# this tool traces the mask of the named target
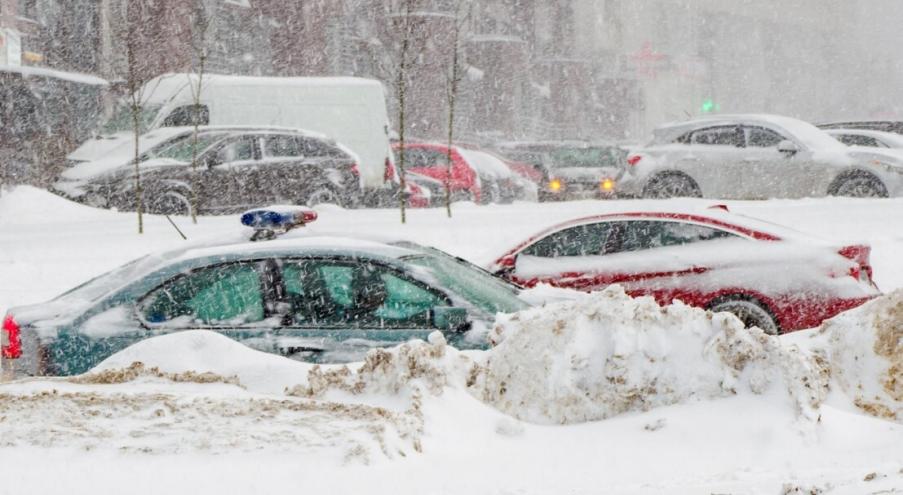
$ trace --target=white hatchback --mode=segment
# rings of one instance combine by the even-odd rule
[[[883,197],[903,195],[903,167],[898,161],[864,148],[849,148],[813,125],[793,118],[769,115],[721,115],[665,125],[656,129],[653,141],[646,147],[637,150],[628,157],[627,173],[621,178],[620,193],[655,198],[687,196],[741,199],[792,198],[832,195],[864,197]]]

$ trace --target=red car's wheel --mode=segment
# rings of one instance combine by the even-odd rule
[[[759,328],[769,335],[776,335],[780,333],[778,325],[774,317],[768,309],[758,301],[752,298],[744,296],[727,296],[714,301],[709,308],[712,312],[728,312],[733,314],[739,318],[746,327],[750,328],[754,326]]]

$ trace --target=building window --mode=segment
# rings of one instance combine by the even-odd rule
[[[16,15],[20,18],[31,20],[33,21],[37,19],[37,0],[18,0],[18,5]]]

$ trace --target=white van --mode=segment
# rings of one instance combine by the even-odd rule
[[[200,122],[204,125],[258,125],[290,127],[324,134],[353,151],[358,156],[362,187],[373,188],[383,187],[387,161],[392,162],[384,89],[379,81],[352,77],[321,78],[257,77],[204,74],[200,98]],[[192,125],[194,109],[193,89],[197,88],[198,75],[190,73],[160,75],[146,83],[140,92],[142,133],[156,128]],[[98,136],[84,143],[68,156],[70,162],[95,161],[121,146],[133,146],[132,117],[128,101],[124,100],[116,108],[111,117],[102,127]]]

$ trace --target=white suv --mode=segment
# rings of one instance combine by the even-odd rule
[[[742,199],[789,198],[834,195],[865,197],[883,197],[903,195],[903,167],[899,162],[862,148],[851,149],[811,124],[792,118],[768,115],[722,115],[661,126],[655,130],[653,143],[628,156],[628,172],[621,178],[620,191],[629,195],[656,198],[686,196]]]

